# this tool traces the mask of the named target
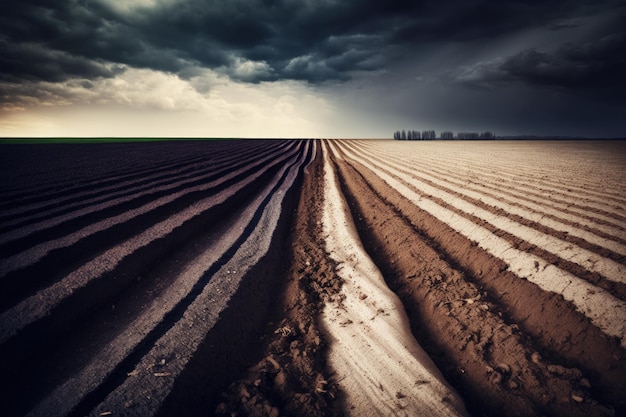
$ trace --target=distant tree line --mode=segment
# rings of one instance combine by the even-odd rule
[[[399,140],[421,140],[421,135],[419,131],[413,130],[401,130],[403,131],[398,131],[394,132],[394,139]]]
[[[495,139],[495,133],[490,131],[487,131],[482,133],[472,132],[459,132],[457,135],[457,139],[474,140],[486,140]]]
[[[495,132],[487,131],[482,133],[474,132],[458,132],[456,136],[452,131],[442,131],[440,134],[440,139],[445,140],[452,140],[456,139],[461,140],[491,140],[496,138]],[[396,131],[393,136],[395,140],[433,140],[437,139],[436,132],[433,130],[425,130],[421,132],[414,130],[402,130],[400,131]]]

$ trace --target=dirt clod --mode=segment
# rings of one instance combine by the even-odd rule
[[[215,415],[224,417],[233,415],[258,417],[281,416],[323,417],[340,415],[340,393],[335,380],[326,363],[326,344],[322,330],[319,325],[318,318],[325,301],[336,298],[341,286],[341,281],[334,272],[334,265],[323,250],[322,225],[320,217],[323,192],[320,186],[323,173],[319,155],[310,166],[304,182],[295,223],[293,229],[294,240],[291,253],[291,267],[288,272],[288,280],[284,298],[280,302],[280,317],[267,336],[264,358],[247,370],[245,376],[232,384],[222,395],[222,401],[215,407]]]

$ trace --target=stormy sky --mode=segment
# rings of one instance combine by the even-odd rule
[[[594,137],[626,137],[626,1],[528,0],[440,0],[435,1],[363,0],[22,0],[3,4],[0,16],[0,136],[206,136],[239,137],[390,137],[394,130],[403,128],[463,131],[494,131],[498,134],[570,135]]]

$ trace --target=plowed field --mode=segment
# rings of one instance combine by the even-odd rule
[[[6,386],[0,392],[0,413],[7,416],[199,415],[310,416],[351,415],[608,416],[626,413],[626,142],[412,142],[357,140],[257,140],[253,141],[0,146],[0,370]]]

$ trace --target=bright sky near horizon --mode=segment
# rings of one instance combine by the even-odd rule
[[[357,0],[353,1],[327,0],[27,0],[5,4],[0,19],[0,137],[39,136],[194,136],[217,137],[390,137],[396,129],[471,131],[494,131],[498,134],[575,135],[594,137],[626,137],[626,0],[506,0],[495,2],[480,0]]]

